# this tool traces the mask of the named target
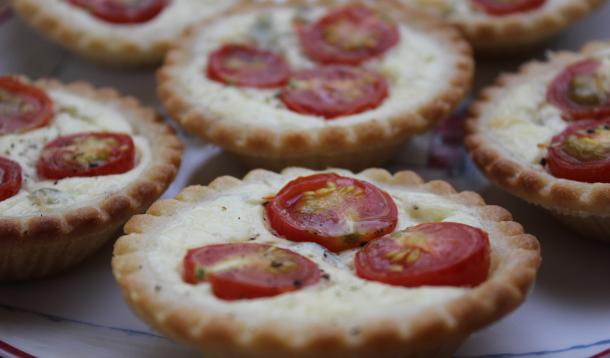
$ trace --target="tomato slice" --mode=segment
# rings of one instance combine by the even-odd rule
[[[471,0],[474,6],[480,9],[486,13],[493,16],[502,16],[532,11],[541,7],[545,4],[547,0]]]
[[[318,282],[320,278],[320,271],[317,265],[307,258],[292,251],[264,244],[248,243],[232,243],[211,245],[189,250],[183,261],[183,278],[187,283],[194,284],[202,282],[209,282],[216,297],[227,300],[248,299],[273,296],[288,292],[295,291]]]
[[[464,286],[473,287],[486,280],[490,267],[490,252],[488,235],[481,229],[459,223],[443,222],[422,224],[391,234],[370,243],[355,256],[355,267],[358,276],[365,279],[404,287],[433,286]]]
[[[359,113],[378,107],[388,95],[389,91],[386,79],[382,76],[374,72],[365,69],[348,66],[336,65],[331,65],[310,69],[306,69],[294,73],[287,85],[280,94],[280,98],[287,107],[295,112],[323,117],[330,119]]]
[[[101,20],[112,23],[119,24],[134,24],[148,22],[160,14],[165,8],[169,4],[169,0],[68,0],[73,4],[86,10],[94,16]]]
[[[288,65],[281,56],[270,51],[262,50],[249,46],[237,44],[229,44],[222,47],[211,53],[208,63],[207,71],[208,77],[216,81],[226,84],[245,87],[269,88],[281,86],[287,82],[290,74],[290,70]]]
[[[0,158],[0,201],[4,200],[13,196],[18,193],[21,187],[22,183],[22,173],[21,166],[17,163],[11,160],[1,157]]]
[[[547,101],[560,109],[569,117],[573,119],[592,119],[610,116],[610,81],[598,72],[602,62],[595,59],[588,59],[576,63],[569,66],[552,81],[547,91]]]
[[[25,132],[37,128],[44,126],[50,121],[53,116],[53,105],[52,101],[45,92],[34,86],[25,83],[13,77],[3,75],[0,79],[0,135]]]
[[[583,120],[574,123],[552,139],[547,156],[548,169],[556,177],[584,182],[595,183],[595,182],[610,183],[610,119],[604,120]]]
[[[57,138],[46,145],[43,149],[37,164],[38,176],[49,179],[62,179],[68,177],[85,177],[120,174],[131,170],[135,164],[135,147],[133,141],[129,135],[103,132],[87,132],[74,134]]]
[[[315,61],[326,64],[340,64],[357,65],[372,58],[380,56],[399,42],[400,35],[395,23],[388,18],[368,7],[361,4],[342,7],[330,12],[314,23],[297,27],[302,48],[307,56]]]
[[[280,236],[292,241],[315,242],[335,252],[360,246],[371,240],[378,238],[394,230],[397,223],[397,208],[391,197],[385,192],[369,183],[352,178],[344,177],[329,173],[297,178],[286,185],[266,207],[266,210],[270,225]]]

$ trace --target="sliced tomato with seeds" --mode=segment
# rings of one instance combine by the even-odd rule
[[[545,4],[547,0],[471,0],[474,6],[488,14],[494,16],[502,16],[532,11],[541,7]]]
[[[601,61],[594,59],[588,59],[576,63],[569,66],[552,81],[548,88],[546,97],[547,101],[563,111],[570,119],[589,119],[600,118],[610,116],[610,78],[601,74],[599,70],[601,66]]]
[[[205,282],[209,283],[215,296],[227,300],[248,299],[273,296],[288,292],[295,291],[318,282],[320,278],[320,270],[317,265],[306,257],[289,250],[264,244],[248,243],[232,243],[209,245],[189,250],[183,261],[183,278],[187,283],[194,284]]]
[[[0,157],[0,201],[4,200],[13,196],[18,193],[21,187],[22,183],[22,171],[21,166],[17,163],[13,161],[6,158]]]
[[[385,192],[368,182],[329,173],[297,178],[286,185],[265,207],[270,226],[279,235],[291,241],[304,242],[315,242],[335,252],[360,246],[394,230],[397,223],[397,208],[392,198]]]
[[[547,155],[547,162],[550,172],[556,177],[584,182],[595,183],[595,182],[610,183],[610,119],[604,120],[584,120],[576,122],[552,139]]]
[[[68,0],[74,5],[84,9],[99,19],[108,22],[118,24],[135,24],[147,22],[158,16],[169,4],[170,0]]]
[[[289,66],[281,56],[270,51],[255,48],[251,46],[236,44],[229,44],[222,47],[211,53],[209,57],[207,69],[208,77],[218,82],[225,84],[244,87],[270,88],[284,85],[288,80],[290,73]]]
[[[25,132],[34,129],[47,125],[53,116],[53,105],[52,101],[46,93],[37,87],[25,83],[13,77],[3,75],[0,79],[0,135]]]
[[[38,176],[49,179],[62,179],[68,177],[86,177],[108,175],[125,173],[133,168],[135,164],[135,148],[132,138],[126,134],[102,132],[87,132],[74,134],[57,138],[46,145],[43,149],[37,164]]]
[[[306,55],[315,61],[326,64],[340,64],[357,65],[372,58],[380,56],[399,42],[400,36],[396,24],[390,19],[370,8],[361,4],[342,7],[332,11],[314,23],[307,25],[301,25],[297,27],[301,45]]]
[[[342,116],[357,114],[369,110],[377,108],[388,95],[389,91],[387,80],[379,74],[365,69],[348,66],[332,65],[298,71],[294,73],[287,85],[280,94],[280,99],[290,109],[299,113],[324,117],[329,120]]]
[[[446,222],[437,222],[418,225],[386,236],[370,243],[355,256],[355,267],[358,276],[365,279],[405,287],[432,286],[462,286],[473,287],[478,285],[487,279],[490,268],[490,252],[488,235],[480,229],[465,224]]]

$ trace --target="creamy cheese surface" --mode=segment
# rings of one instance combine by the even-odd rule
[[[266,126],[273,130],[318,128],[325,126],[345,126],[360,122],[385,119],[412,110],[432,99],[447,85],[447,80],[455,74],[455,55],[431,36],[399,23],[400,42],[381,57],[366,62],[364,67],[377,71],[386,77],[389,83],[390,94],[379,107],[359,114],[341,117],[327,122],[323,117],[300,114],[286,108],[277,97],[280,89],[253,89],[228,86],[209,79],[206,74],[207,61],[211,52],[228,43],[256,43],[258,47],[269,49],[283,55],[293,69],[310,68],[316,65],[302,53],[299,40],[293,26],[295,19],[313,21],[327,13],[323,8],[302,7],[298,8],[279,8],[272,10],[257,11],[226,17],[201,31],[195,38],[189,59],[174,72],[181,87],[186,88],[189,99],[198,105],[207,117],[215,119],[228,119],[246,124]]]
[[[21,190],[14,196],[0,202],[0,216],[21,216],[42,214],[84,205],[93,200],[114,194],[134,182],[151,162],[150,146],[146,138],[135,134],[124,113],[110,103],[100,103],[61,89],[53,89],[46,92],[54,102],[54,117],[47,126],[24,133],[0,136],[0,155],[19,163],[22,169],[23,180]],[[36,170],[36,164],[43,148],[46,144],[60,136],[89,131],[108,131],[132,134],[136,150],[136,166],[131,170],[123,174],[92,177],[76,177],[53,181],[38,177]]]
[[[236,2],[235,0],[171,0],[169,5],[157,16],[149,21],[138,24],[118,25],[101,20],[79,7],[73,5],[67,0],[36,0],[47,3],[44,9],[74,26],[108,39],[107,47],[112,44],[111,40],[117,38],[129,38],[144,48],[153,46],[160,41],[165,41],[176,37],[189,25],[198,20],[206,18],[226,10]]]
[[[493,16],[489,15],[480,9],[469,0],[400,0],[407,4],[430,12],[439,15],[453,19],[459,20],[474,19],[501,19],[507,16]],[[550,10],[557,8],[573,1],[574,0],[548,0],[545,4],[536,10],[532,11],[516,13],[516,15],[523,16],[530,16],[539,14],[541,11]]]
[[[548,146],[554,136],[562,132],[569,125],[562,117],[561,110],[546,101],[547,88],[554,78],[563,71],[564,67],[559,68],[555,67],[533,74],[528,75],[526,79],[515,85],[506,88],[501,95],[497,96],[493,105],[488,108],[484,114],[486,119],[483,123],[481,133],[489,138],[489,142],[496,146],[514,159],[542,170],[541,160],[546,156]],[[589,56],[598,59],[602,62],[602,72],[608,76],[608,80],[610,84],[610,50],[604,50]]]
[[[215,314],[236,315],[245,325],[253,326],[273,321],[296,325],[330,322],[339,326],[357,327],[372,319],[391,319],[397,317],[409,317],[432,305],[444,303],[465,293],[469,289],[452,287],[435,287],[403,288],[365,280],[356,276],[353,265],[353,259],[357,249],[350,250],[335,254],[314,243],[297,243],[276,236],[268,229],[264,213],[264,198],[274,195],[289,181],[297,177],[278,176],[254,183],[246,183],[218,194],[214,197],[181,210],[150,228],[145,240],[150,244],[141,249],[157,285],[181,303],[195,305]],[[268,298],[232,301],[224,301],[215,297],[207,283],[192,285],[184,282],[182,278],[182,261],[188,250],[206,245],[232,242],[246,242],[271,244],[292,250],[313,260],[329,277],[316,284],[297,291]],[[360,175],[355,177],[371,182],[390,194],[397,205],[399,214],[397,231],[423,222],[444,221],[460,222],[492,231],[491,224],[481,219],[475,209],[464,206],[434,194],[390,184],[380,184]],[[501,244],[490,233],[491,250]],[[344,175],[354,175],[340,172]]]

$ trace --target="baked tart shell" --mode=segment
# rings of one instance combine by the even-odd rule
[[[34,84],[44,89],[62,89],[92,100],[113,104],[125,114],[136,133],[145,137],[154,145],[150,145],[152,161],[144,170],[140,176],[123,189],[103,198],[93,199],[75,208],[56,210],[51,213],[16,217],[0,216],[0,281],[12,281],[39,278],[55,274],[79,263],[96,251],[105,243],[119,236],[122,225],[133,215],[145,211],[165,190],[173,180],[180,164],[182,149],[182,145],[172,129],[166,124],[154,110],[143,107],[135,98],[123,96],[113,89],[105,88],[97,89],[85,82],[79,82],[64,84],[54,80],[40,80]]]
[[[247,126],[227,118],[217,120],[210,118],[196,101],[189,100],[185,89],[180,86],[173,73],[179,70],[185,60],[191,56],[191,47],[198,33],[215,19],[209,19],[189,28],[169,53],[162,68],[158,72],[158,95],[167,112],[189,132],[217,145],[236,156],[248,167],[280,170],[289,166],[299,166],[320,169],[331,167],[340,167],[355,170],[361,170],[387,162],[410,137],[427,131],[440,120],[448,116],[468,92],[473,78],[474,65],[471,48],[456,29],[442,24],[433,18],[410,11],[390,0],[376,1],[377,6],[384,6],[399,14],[412,26],[422,29],[455,55],[453,75],[446,80],[446,87],[428,101],[404,113],[395,113],[388,118],[381,118],[347,126],[325,126],[313,129],[276,131],[264,126]],[[266,7],[259,4],[241,4],[225,15]],[[296,6],[304,1],[283,1],[282,6]],[[325,6],[329,3],[319,2]]]
[[[450,22],[459,27],[478,53],[476,54],[489,55],[522,52],[533,49],[556,35],[564,29],[593,12],[599,7],[604,4],[606,0],[573,0],[553,9],[544,9],[531,14],[525,13],[500,17],[487,17],[479,19],[457,19]]]
[[[604,241],[610,241],[610,183],[588,183],[558,178],[543,170],[538,170],[519,162],[497,149],[491,137],[487,136],[482,128],[486,113],[494,107],[497,99],[503,96],[505,89],[527,81],[528,77],[552,67],[562,69],[582,58],[581,54],[588,54],[609,46],[601,42],[593,42],[584,46],[580,53],[564,51],[556,53],[546,62],[533,61],[522,66],[517,73],[501,75],[493,85],[483,90],[478,99],[470,108],[470,116],[466,123],[467,136],[465,142],[472,158],[479,168],[491,182],[510,193],[547,210],[553,215],[582,235]]]
[[[150,245],[147,235],[159,224],[167,222],[179,211],[218,197],[222,192],[241,185],[242,181],[228,176],[218,178],[208,186],[192,186],[185,189],[173,199],[157,201],[144,215],[134,216],[125,227],[126,234],[116,242],[112,264],[114,274],[129,306],[145,321],[157,330],[177,341],[197,348],[207,356],[272,357],[310,357],[314,356],[369,357],[433,357],[450,356],[470,333],[502,317],[522,303],[533,283],[540,261],[538,240],[531,235],[524,233],[522,226],[512,220],[511,214],[503,208],[486,205],[478,194],[471,192],[457,193],[448,183],[441,181],[424,182],[414,172],[404,171],[392,175],[383,169],[369,169],[361,173],[364,179],[376,183],[392,184],[438,194],[471,208],[493,225],[493,235],[501,236],[503,243],[498,251],[493,250],[498,259],[488,280],[452,301],[423,310],[415,314],[407,329],[399,327],[402,317],[375,322],[371,321],[355,336],[346,328],[331,324],[313,327],[309,325],[299,329],[307,329],[305,338],[286,334],[282,322],[246,328],[240,324],[239,317],[227,319],[226,314],[206,310],[178,299],[167,286],[162,290],[150,262],[140,250]],[[289,168],[278,174],[262,170],[255,170],[246,175],[242,182],[259,182],[277,175],[306,175],[312,172],[298,168]]]

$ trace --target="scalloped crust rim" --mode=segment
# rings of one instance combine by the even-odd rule
[[[216,20],[211,19],[189,28],[168,54],[164,65],[158,72],[158,93],[161,102],[171,116],[190,132],[218,145],[257,164],[265,163],[265,159],[270,160],[284,161],[281,167],[301,161],[301,165],[309,165],[308,158],[329,154],[336,159],[323,164],[330,165],[337,162],[354,160],[354,154],[361,150],[363,145],[378,146],[385,150],[404,141],[411,136],[424,132],[430,128],[439,120],[447,116],[459,103],[469,90],[474,70],[471,48],[456,29],[440,24],[437,20],[405,11],[392,0],[382,0],[375,3],[388,11],[397,12],[412,25],[424,30],[455,54],[454,74],[447,80],[447,87],[429,101],[406,113],[397,113],[392,117],[372,120],[362,123],[344,127],[328,125],[320,129],[306,130],[289,130],[279,133],[272,129],[253,125],[245,127],[230,118],[214,119],[209,117],[204,110],[198,109],[199,103],[188,100],[188,95],[174,77],[174,72],[180,71],[183,62],[189,59],[191,45],[200,30]],[[242,4],[227,14],[232,14],[266,6],[251,4]],[[289,5],[300,4],[304,1],[288,1]],[[317,2],[328,7],[328,2]],[[310,5],[316,1],[305,1]]]
[[[0,217],[0,281],[22,279],[52,274],[76,263],[95,250],[114,235],[131,216],[144,210],[161,195],[174,178],[181,161],[182,145],[171,128],[160,117],[154,110],[142,107],[134,97],[122,97],[116,90],[110,88],[96,89],[86,82],[78,82],[66,85],[54,80],[42,80],[35,83],[42,88],[60,88],[97,101],[114,103],[122,108],[123,112],[132,114],[130,118],[135,132],[144,136],[151,142],[152,162],[144,171],[140,177],[124,189],[99,201],[92,201],[77,208],[41,215],[35,215],[20,217]]]
[[[470,333],[506,315],[523,301],[534,280],[540,261],[538,240],[531,235],[525,234],[521,225],[513,221],[509,212],[497,206],[487,206],[478,194],[471,192],[457,193],[448,183],[441,181],[424,182],[414,172],[404,171],[392,175],[382,169],[370,169],[360,173],[372,181],[413,188],[445,196],[456,202],[476,208],[482,218],[494,223],[493,235],[500,235],[508,247],[495,254],[499,256],[490,278],[486,282],[470,290],[458,299],[422,311],[410,320],[409,329],[400,329],[400,319],[368,322],[357,334],[333,325],[300,328],[307,330],[305,341],[286,333],[291,330],[283,330],[281,322],[246,330],[239,322],[239,317],[229,317],[204,311],[195,305],[178,299],[169,292],[158,289],[153,268],[139,249],[150,244],[149,232],[183,210],[187,210],[203,201],[212,200],[221,192],[240,185],[241,181],[232,177],[219,177],[207,187],[195,186],[186,188],[174,199],[158,201],[145,214],[133,217],[125,227],[126,233],[114,246],[113,271],[128,303],[138,315],[157,330],[178,341],[196,347],[205,353],[215,356],[278,357],[284,356],[299,357],[324,356],[361,357],[373,356],[386,357],[416,357],[449,356]],[[242,181],[255,182],[276,175],[292,176],[303,175],[312,172],[299,168],[290,168],[279,174],[258,170],[250,172]]]

